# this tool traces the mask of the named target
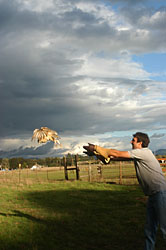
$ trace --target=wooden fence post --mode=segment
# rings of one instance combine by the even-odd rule
[[[97,168],[98,173],[100,176],[100,180],[102,180],[102,166],[100,164]]]
[[[46,172],[47,172],[47,182],[49,180],[48,173],[48,168]]]
[[[28,177],[29,172],[28,171],[29,171],[28,166],[27,164],[26,169],[27,167],[27,179]]]
[[[65,155],[63,158],[63,162],[64,168],[65,179],[68,180],[68,176],[67,167],[67,163]]]
[[[19,163],[19,184],[21,180],[21,163]]]
[[[119,184],[122,184],[122,162],[120,160],[119,165]]]
[[[91,164],[89,159],[89,161],[88,174],[89,178],[89,182],[91,182],[92,178],[91,173]]]
[[[75,155],[75,160],[76,174],[76,179],[79,180],[79,173],[78,160],[78,155]]]

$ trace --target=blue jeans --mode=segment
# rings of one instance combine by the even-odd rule
[[[158,227],[159,225],[163,235],[164,240],[165,238],[166,240],[166,191],[161,191],[149,196],[147,204],[146,224],[145,225],[145,250],[154,250],[155,248],[156,235]]]

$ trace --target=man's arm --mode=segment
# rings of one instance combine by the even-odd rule
[[[122,158],[116,157],[112,157],[114,158],[110,158],[110,161],[133,161],[133,158],[124,158],[120,157]]]
[[[108,156],[112,156],[116,158],[130,158],[130,155],[128,151],[121,151],[113,149],[108,149],[107,153],[108,151]],[[100,150],[97,145],[97,150],[101,151]]]
[[[131,159],[130,156],[129,152],[127,151],[121,151],[113,149],[109,149],[98,146],[97,145],[89,144],[89,146],[84,146],[83,148],[87,150],[87,152],[91,152],[95,154],[96,155],[100,155],[106,159],[112,158],[110,159],[112,160],[120,160],[124,159],[127,160]]]

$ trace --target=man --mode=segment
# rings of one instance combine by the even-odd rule
[[[148,147],[150,141],[148,135],[144,133],[138,132],[133,135],[133,139],[131,141],[132,146],[132,150],[128,151],[121,151],[113,149],[108,149],[95,145],[91,144],[83,147],[88,151],[84,152],[89,155],[95,155],[104,162],[107,163],[111,160],[125,160],[130,159],[134,160],[135,170],[136,168],[136,173],[139,183],[143,190],[144,194],[148,196],[147,208],[145,228],[145,250],[154,250],[155,246],[156,237],[157,229],[159,225],[163,235],[164,239],[166,239],[166,180],[162,172],[159,162]]]

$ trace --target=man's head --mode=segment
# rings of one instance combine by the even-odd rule
[[[145,148],[148,147],[148,146],[150,142],[150,140],[147,134],[140,132],[136,132],[138,133],[133,134],[133,138],[131,142],[133,149],[141,148]]]

